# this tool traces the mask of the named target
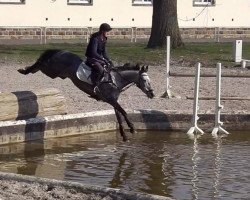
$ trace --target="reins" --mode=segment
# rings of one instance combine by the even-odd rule
[[[119,69],[115,68],[112,69],[126,82],[129,82],[127,78],[126,78],[120,73]],[[126,90],[133,85],[137,84],[134,82],[129,83],[127,86],[126,86],[121,89],[120,89],[117,87],[118,88],[120,92],[122,92]],[[140,83],[140,79],[139,77],[139,81]],[[125,69],[124,71],[126,71]]]

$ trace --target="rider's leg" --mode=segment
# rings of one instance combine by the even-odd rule
[[[92,66],[93,70],[94,68],[95,77],[94,79],[95,85],[99,85],[100,82],[103,76],[104,70],[103,66],[98,62],[94,62]]]

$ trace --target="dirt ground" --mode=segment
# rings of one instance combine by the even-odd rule
[[[56,88],[60,90],[67,100],[68,112],[71,113],[79,113],[91,111],[113,109],[110,105],[90,98],[83,92],[74,86],[72,82],[68,79],[63,80],[59,78],[51,79],[40,72],[25,76],[17,72],[17,69],[25,66],[28,64],[5,63],[0,61],[0,92],[8,92],[30,90],[34,90],[46,88]],[[132,86],[122,94],[119,101],[123,108],[128,109],[147,109],[170,110],[188,110],[192,111],[193,105],[193,100],[187,100],[185,96],[193,96],[194,88],[194,77],[171,77],[170,79],[171,91],[181,97],[181,99],[174,98],[172,99],[159,98],[164,92],[166,88],[166,68],[163,66],[150,66],[148,73],[151,79],[151,83],[157,97],[153,99],[148,99],[145,94],[140,91],[136,86]],[[250,82],[250,78],[232,78],[222,77],[222,96],[234,96],[243,97],[250,96],[250,92],[249,88]],[[250,100],[238,100],[236,101],[224,101],[220,102],[225,106],[222,112],[232,113],[249,111],[250,105]],[[200,90],[200,96],[215,96],[215,92],[216,78],[205,78],[201,77]],[[200,112],[214,112],[215,106],[215,100],[200,100],[199,102]],[[171,65],[171,69],[177,69],[182,72],[184,71],[193,70],[191,67],[180,67]],[[216,71],[216,68],[202,68],[202,71]],[[222,71],[231,71],[227,68],[223,68]],[[240,68],[233,68],[239,70],[244,70]],[[245,69],[245,71],[249,71],[249,69]]]
[[[0,60],[0,92],[8,92],[28,90],[35,90],[45,88],[58,88],[66,98],[69,113],[79,113],[92,111],[112,109],[112,107],[108,104],[91,99],[84,93],[75,87],[71,81],[67,79],[63,80],[59,78],[55,79],[51,79],[40,72],[26,76],[22,75],[17,72],[17,68],[23,68],[26,64],[6,63]],[[148,109],[171,110],[176,110],[180,111],[187,110],[192,111],[194,101],[185,99],[186,96],[192,96],[194,91],[194,77],[171,77],[170,81],[172,93],[173,92],[182,98],[165,99],[160,97],[164,92],[166,88],[166,70],[164,66],[150,66],[148,73],[151,79],[152,85],[155,91],[157,97],[153,99],[148,99],[139,89],[134,86],[130,88],[121,95],[120,102],[123,108],[128,109]],[[95,195],[91,195],[87,196],[70,190],[65,190],[61,188],[55,188],[51,190],[44,186],[42,187],[36,184],[32,184],[32,188],[28,185],[20,182],[6,181],[0,181],[0,200],[5,199],[12,200],[17,199],[22,200],[27,199],[75,199],[92,199],[110,199],[110,197],[101,198]],[[249,87],[250,83],[250,78],[222,78],[222,96],[250,96],[250,91]],[[224,108],[222,112],[230,113],[249,112],[250,108],[250,100],[238,100],[236,101],[222,101]],[[215,85],[216,77],[212,78],[201,78],[200,93],[201,96],[215,96]],[[202,100],[199,102],[200,112],[213,113],[215,108],[215,101],[213,100],[208,101]],[[170,66],[181,71],[192,70],[190,67],[186,67]],[[215,71],[215,68],[207,68],[201,70]],[[223,68],[223,71],[231,69]],[[236,70],[243,70],[239,68]]]

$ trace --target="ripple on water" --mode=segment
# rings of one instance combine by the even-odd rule
[[[127,144],[120,141],[120,136],[116,137],[114,133],[110,133],[103,137],[97,134],[92,135],[49,140],[43,143],[34,142],[21,144],[17,144],[16,147],[10,149],[18,149],[18,153],[14,151],[10,153],[1,155],[0,166],[1,171],[18,173],[75,181],[84,183],[125,189],[134,191],[138,191],[161,195],[165,195],[179,199],[241,199],[249,197],[250,172],[250,135],[245,133],[234,133],[225,138],[215,139],[208,134],[196,139],[192,140],[182,133],[151,132],[135,134]]]

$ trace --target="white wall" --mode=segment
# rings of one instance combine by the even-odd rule
[[[88,6],[80,5],[67,5],[67,0],[57,0],[54,2],[50,0],[26,0],[26,4],[0,4],[0,26],[89,26],[94,27],[99,25],[104,22],[110,23],[113,27],[151,27],[152,17],[152,6],[132,6],[132,0],[93,0],[93,5]],[[190,21],[185,21],[179,20],[180,27],[231,27],[250,27],[250,0],[216,0],[216,6],[204,8],[205,7],[193,7],[193,0],[178,0],[178,17],[183,20],[190,19]],[[202,11],[201,15],[194,21],[192,19],[199,14]],[[112,17],[115,21],[110,21]],[[48,17],[48,21],[44,20]],[[67,21],[69,17],[71,21]],[[92,21],[88,20],[92,17]],[[131,21],[133,17],[135,21]]]
[[[179,26],[182,27],[250,27],[250,0],[216,0],[216,5],[208,7],[193,7],[193,0],[178,0],[178,10]],[[182,21],[187,19],[191,19],[190,21]],[[192,19],[197,17],[194,22]],[[234,19],[234,21],[231,20]]]
[[[132,6],[132,0],[107,0],[108,3],[104,3],[104,0],[93,0],[93,5],[88,6],[86,5],[67,5],[67,0],[56,0],[53,4],[51,0],[26,0],[26,3],[24,5],[16,4],[0,4],[0,26],[98,26],[102,23],[105,22],[109,23],[114,26],[124,27],[129,26],[151,26],[152,10],[152,6]],[[48,17],[48,21],[44,20]],[[88,20],[92,17],[92,21]],[[67,19],[70,18],[70,21]],[[113,18],[113,21],[110,19]],[[134,18],[134,21],[131,19]]]

